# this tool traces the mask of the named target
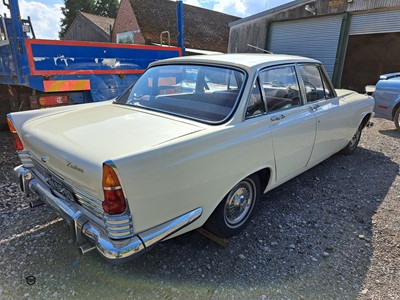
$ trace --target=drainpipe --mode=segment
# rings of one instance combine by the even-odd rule
[[[334,70],[332,78],[332,82],[335,88],[341,88],[341,83],[342,75],[344,67],[345,60],[349,35],[351,16],[347,11],[343,16],[342,21],[340,34],[335,63]]]
[[[183,8],[183,4],[182,0],[177,0],[177,16],[178,36],[178,48],[179,46],[182,50],[182,56],[185,56],[184,37],[184,19]]]

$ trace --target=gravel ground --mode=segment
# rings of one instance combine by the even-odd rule
[[[264,200],[259,203],[256,216],[245,232],[231,239],[228,247],[222,248],[195,231],[160,244],[150,252],[122,266],[112,266],[103,261],[95,251],[81,257],[76,246],[70,239],[68,226],[45,206],[29,209],[28,199],[19,192],[12,170],[19,162],[13,150],[10,134],[0,132],[0,258],[0,299],[75,299],[98,298],[123,299],[129,298],[144,299],[400,299],[400,176],[399,172],[400,154],[400,133],[395,132],[393,122],[375,118],[375,127],[364,131],[359,149],[351,156],[335,155],[321,164],[267,194]],[[36,282],[26,281],[27,276],[34,276]]]

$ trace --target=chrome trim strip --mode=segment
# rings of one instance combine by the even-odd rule
[[[75,189],[73,191],[76,198],[76,201],[81,205],[91,211],[98,217],[103,220],[103,216],[104,212],[102,209],[101,202],[96,199],[93,198],[86,195]]]
[[[33,168],[34,166],[33,162],[30,155],[28,151],[17,151],[19,157],[21,161],[25,168]]]
[[[103,187],[103,190],[111,191],[123,189],[122,188],[121,186],[115,186],[113,187]]]
[[[35,159],[33,159],[34,168],[31,171],[37,174],[40,179],[48,184],[50,179],[56,179],[60,185],[70,192],[72,192],[74,196],[74,201],[76,202],[96,216],[100,220],[104,222],[106,226],[106,230],[110,238],[117,239],[124,239],[133,236],[133,224],[131,215],[128,208],[123,215],[109,215],[105,214],[101,204],[103,202],[91,196],[69,184],[62,178]],[[124,220],[129,226],[125,224],[120,229],[120,226],[111,223],[112,220],[120,220],[118,219]],[[58,197],[65,197],[56,191],[52,190]],[[121,231],[125,229],[125,233]]]
[[[104,222],[106,226],[109,237],[115,239],[122,239],[130,237],[134,234],[133,229],[133,225],[132,218],[130,214],[120,215],[112,215],[104,214],[103,219],[104,217]]]
[[[32,173],[21,165],[14,169],[20,181],[22,191],[26,193],[33,192],[49,205],[71,226],[73,236],[76,242],[82,244],[87,239],[93,243],[101,256],[109,262],[115,264],[119,264],[138,256],[149,250],[159,242],[165,239],[193,222],[201,216],[202,212],[201,208],[196,209],[135,236],[124,239],[116,240],[109,237],[107,230],[84,214],[84,210],[77,203],[64,200],[53,195],[48,186],[39,178],[34,178]],[[124,224],[123,215],[115,219],[110,220],[111,224],[119,225]]]
[[[197,219],[202,215],[202,208],[198,208],[185,214],[172,220],[155,227],[138,235],[144,243],[146,247],[146,251],[153,247],[159,242],[165,239],[179,230],[185,227],[193,222]]]

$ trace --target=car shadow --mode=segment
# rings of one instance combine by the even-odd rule
[[[37,294],[45,289],[52,295],[56,291],[58,296],[85,298],[100,294],[102,298],[169,299],[319,299],[355,299],[361,291],[371,263],[374,245],[372,230],[375,214],[399,173],[399,165],[380,152],[359,148],[350,156],[335,155],[317,166],[266,194],[258,204],[254,218],[242,233],[230,239],[228,247],[223,248],[195,231],[161,243],[142,256],[120,266],[113,266],[103,260],[95,250],[80,257],[75,244],[70,240],[68,226],[63,222],[54,223],[41,231],[30,233],[14,239],[7,244],[7,249],[15,248],[12,252],[17,253],[6,270],[11,270],[14,264],[20,264],[21,254],[30,257],[22,259],[24,274],[11,274],[10,280],[17,280],[22,294],[30,292]],[[55,217],[37,209],[32,211],[21,211],[30,218],[21,219],[18,224],[8,221],[10,230],[17,226],[16,233],[31,225],[34,220],[38,224],[49,222]],[[39,282],[32,287],[20,281],[26,275],[35,275]],[[39,249],[49,248],[58,250],[43,252]]]
[[[103,265],[116,275],[120,272],[133,278],[139,276],[143,280],[162,283],[172,289],[159,289],[169,297],[175,297],[179,287],[185,287],[187,292],[202,291],[199,295],[204,297],[243,294],[247,299],[266,295],[270,298],[323,299],[331,298],[342,299],[355,299],[359,293],[369,268],[373,251],[372,221],[374,215],[387,193],[399,171],[399,166],[382,153],[360,148],[351,156],[335,155],[317,166],[268,193],[259,204],[255,217],[244,232],[230,239],[230,246],[224,249],[196,232],[192,232],[164,242],[132,262],[118,267]],[[218,294],[221,287],[230,293]]]
[[[399,131],[395,129],[391,130],[379,130],[379,134],[380,133],[387,136],[399,139],[400,137],[400,131]]]

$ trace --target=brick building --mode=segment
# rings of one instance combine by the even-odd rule
[[[177,2],[166,0],[121,0],[120,5],[113,29],[113,42],[117,42],[117,35],[124,33],[134,33],[134,44],[160,44],[160,34],[164,31],[169,31],[171,38],[171,45],[177,46],[177,23],[176,10]],[[184,43],[188,51],[197,49],[222,52],[227,52],[229,36],[229,28],[228,24],[240,18],[233,16],[201,8],[184,4],[184,22],[185,26]],[[163,39],[164,44],[167,39]]]

